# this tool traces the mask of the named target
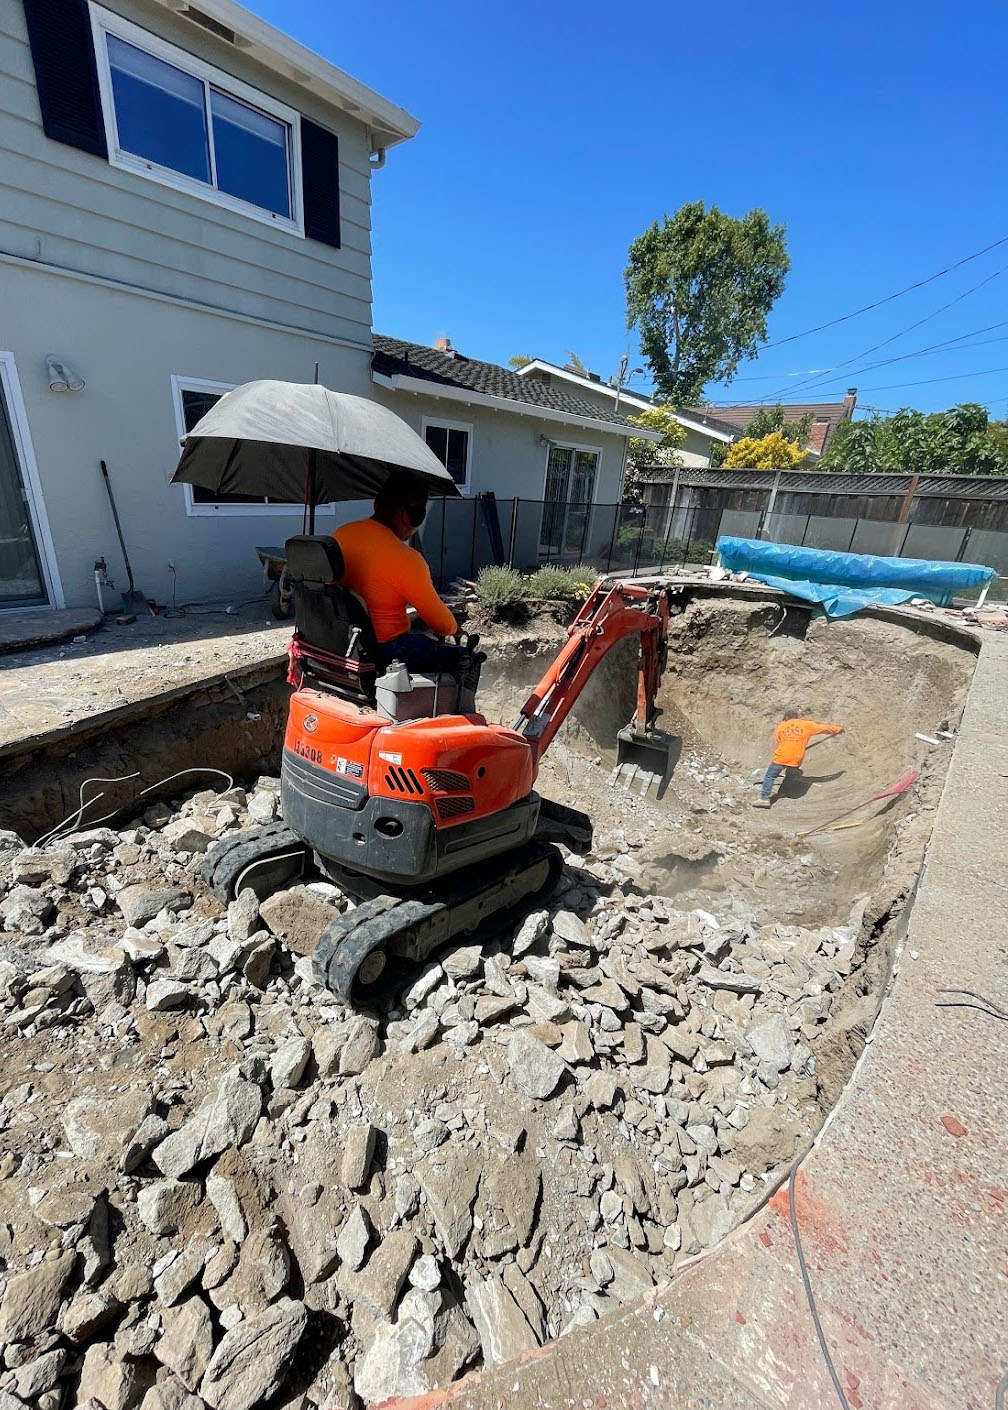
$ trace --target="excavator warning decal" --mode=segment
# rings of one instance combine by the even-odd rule
[[[336,771],[356,779],[362,779],[364,771],[363,765],[356,761],[350,760],[342,756],[334,757],[334,761]]]

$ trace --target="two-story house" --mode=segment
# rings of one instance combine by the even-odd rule
[[[224,388],[259,377],[312,381],[363,395],[371,395],[370,181],[389,148],[413,135],[419,125],[410,115],[228,0],[107,0],[4,0],[0,5],[0,608],[16,604],[94,604],[94,560],[104,556],[119,587],[125,578],[100,462],[105,460],[138,585],[161,601],[205,599],[255,582],[254,543],[281,541],[300,526],[300,508],[257,500],[219,502],[197,490],[169,485],[182,434]]]

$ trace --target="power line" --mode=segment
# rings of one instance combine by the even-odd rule
[[[903,329],[869,348],[843,360],[828,370],[830,372],[850,367],[850,364],[877,351],[927,323],[988,284],[1008,270],[1008,266],[1003,266],[940,307]],[[828,373],[824,373],[793,385],[783,387],[773,394],[774,398],[786,391],[790,393],[807,389],[823,382],[828,377]],[[871,368],[856,368],[849,371],[846,376],[854,376]]]
[[[1000,373],[1008,373],[1008,366],[990,369],[968,373],[952,374],[940,377],[921,380],[903,384],[889,384],[882,386],[868,387],[860,389],[866,393],[871,393],[886,390],[904,389],[954,380],[959,380]]]
[[[993,324],[985,326],[916,350],[872,363],[844,375],[843,380],[851,376],[925,355],[934,355],[941,352],[958,351],[989,345],[1008,339],[1008,335],[992,339],[980,339],[974,342],[964,341],[982,333],[1008,326],[1008,320],[1003,320]],[[734,402],[713,403],[712,406],[732,406]],[[815,380],[825,380],[825,374]],[[798,388],[789,388],[785,390],[795,390]]]
[[[980,250],[963,258],[928,277],[883,298],[844,315],[803,331],[764,345],[764,349],[782,346],[812,334],[848,321],[862,314],[882,306],[936,280],[992,250],[1008,242],[1007,235]]]

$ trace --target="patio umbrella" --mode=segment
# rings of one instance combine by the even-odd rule
[[[185,437],[184,448],[171,483],[187,483],[215,493],[266,496],[284,502],[304,502],[309,506],[310,528],[314,532],[314,507],[320,503],[372,498],[394,469],[407,469],[421,478],[436,495],[458,495],[460,491],[444,466],[422,438],[391,410],[371,400],[315,385],[263,380],[241,385],[222,397]]]

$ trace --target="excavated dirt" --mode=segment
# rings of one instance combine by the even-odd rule
[[[45,1410],[94,1397],[109,1410],[251,1410],[251,1406],[351,1406],[429,1390],[480,1364],[508,1358],[631,1301],[723,1235],[769,1193],[841,1092],[878,1004],[898,920],[923,856],[950,749],[913,738],[957,723],[974,664],[970,650],[879,621],[823,624],[771,607],[699,597],[675,618],[661,703],[682,744],[665,797],[644,799],[611,786],[613,736],[634,709],[634,648],[626,643],[608,656],[543,764],[541,791],[594,814],[597,841],[532,915],[450,948],[352,1014],[314,983],[310,954],[322,924],[348,903],[325,883],[255,902],[249,892],[225,914],[196,878],[211,839],[270,820],[277,809],[276,778],[133,805],[109,827],[60,837],[38,852],[0,835],[0,1021],[5,1026],[0,1088],[0,1399]],[[508,724],[564,635],[548,612],[489,632],[480,707]],[[818,747],[769,812],[750,809],[776,721],[797,709],[844,725],[847,733]],[[914,794],[866,810],[856,828],[798,837],[913,768],[922,772]],[[186,768],[194,717],[159,716],[160,750]],[[156,726],[148,720],[114,741],[125,769]],[[212,700],[214,759],[226,767],[225,698]],[[251,724],[247,699],[232,711],[237,730]]]

